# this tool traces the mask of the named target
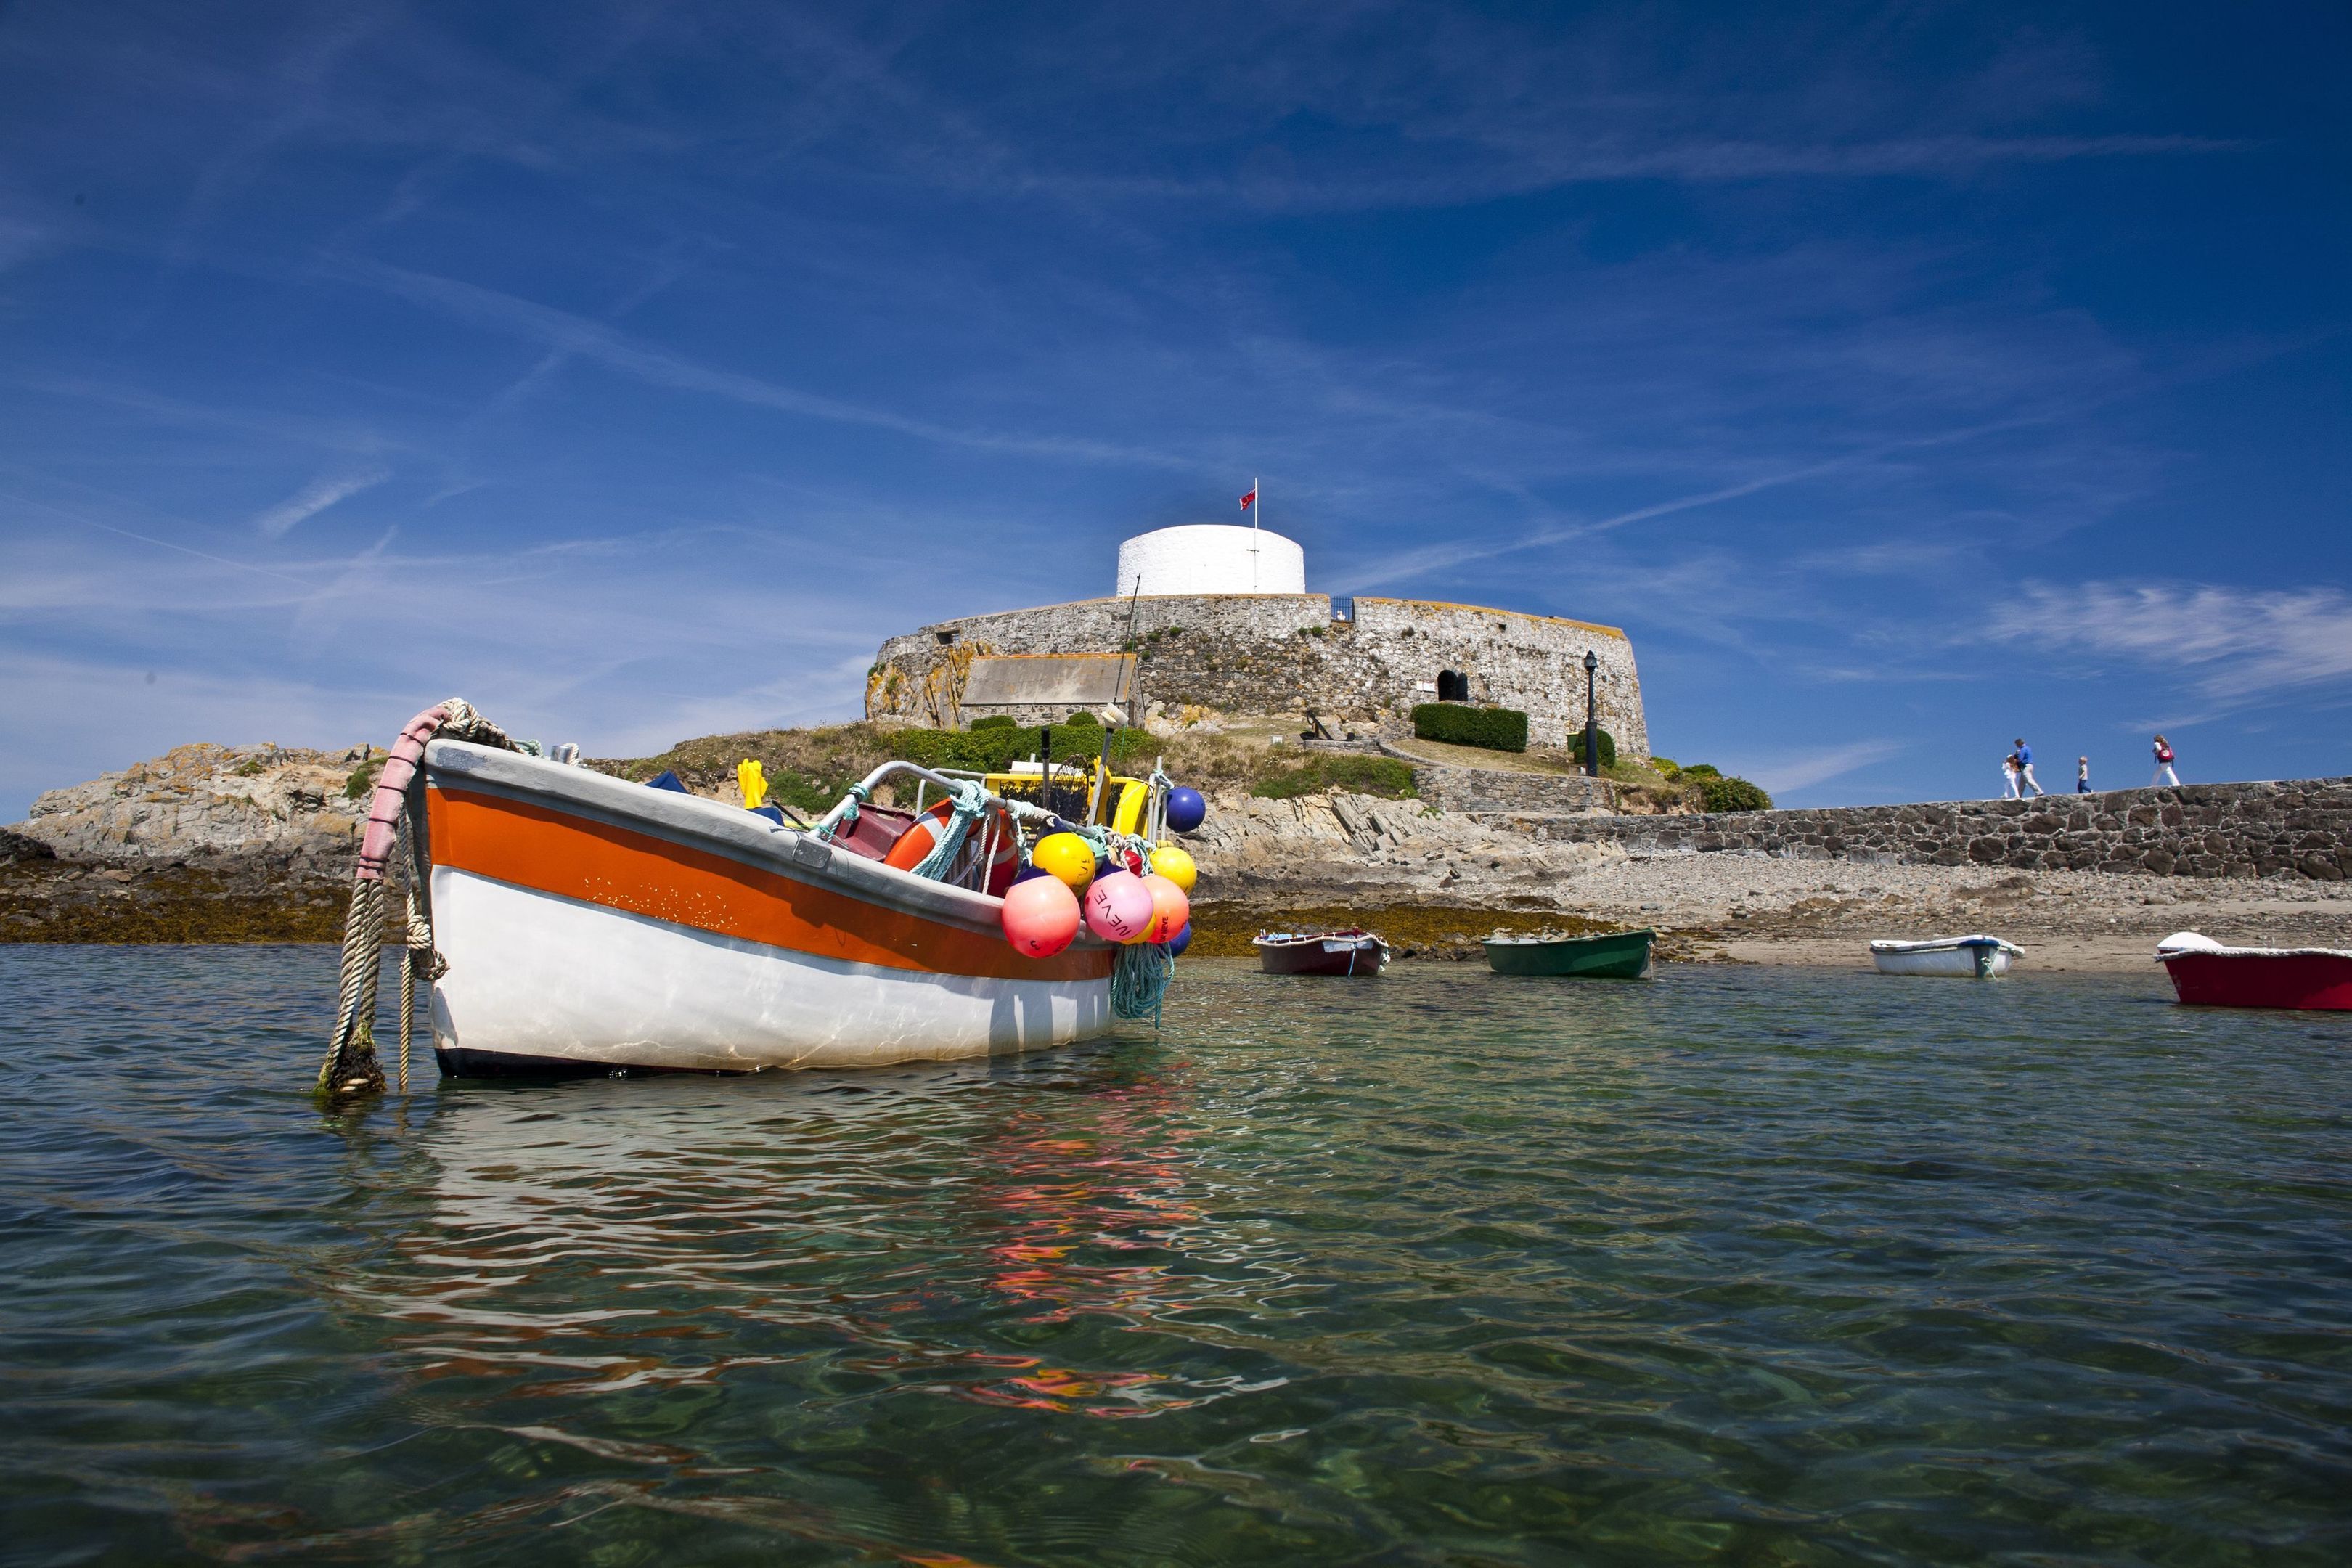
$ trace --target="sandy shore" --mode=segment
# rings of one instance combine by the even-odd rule
[[[1495,900],[1432,899],[1402,881],[1389,900],[1370,886],[1299,900],[1255,899],[1203,906],[1195,923],[1207,952],[1245,954],[1248,933],[1270,925],[1313,929],[1360,924],[1387,936],[1405,958],[1474,960],[1481,956],[1475,938],[1495,930],[1655,928],[1662,962],[1725,962],[1869,968],[1867,942],[1984,932],[2001,936],[2027,950],[2021,967],[2041,972],[2148,971],[2157,942],[2184,929],[2243,945],[2352,946],[2352,884],[2293,879],[2211,880],[2085,872],[2022,872],[2007,868],[1880,866],[1726,855],[1612,859],[1563,875],[1532,900],[1517,887]]]
[[[1562,906],[1595,921],[1655,925],[1703,955],[1709,947],[1731,962],[1869,966],[1865,942],[1874,938],[1914,939],[1985,931],[2027,948],[2026,966],[2051,971],[2134,970],[2147,967],[2156,942],[2175,931],[2192,929],[2233,944],[2352,946],[2352,884],[2293,879],[2210,880],[2067,871],[2023,872],[2004,868],[1874,866],[1733,856],[1691,856],[1616,861],[1580,875],[1560,889]]]

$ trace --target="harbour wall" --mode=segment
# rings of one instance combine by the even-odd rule
[[[1518,826],[1547,840],[1616,845],[1635,857],[1740,852],[1793,858],[2049,869],[2068,868],[2196,878],[2300,877],[2336,882],[2352,876],[2352,777],[2125,790],[2014,801],[1955,802],[1693,816],[1528,817]]]
[[[869,673],[866,716],[876,721],[956,728],[963,683],[973,659],[998,655],[1117,652],[1133,637],[1147,721],[1166,729],[1207,713],[1319,715],[1329,727],[1358,726],[1375,732],[1407,733],[1412,706],[1434,700],[1437,677],[1447,670],[1465,676],[1470,700],[1526,710],[1535,744],[1562,745],[1585,721],[1585,652],[1593,652],[1599,720],[1630,761],[1649,756],[1639,677],[1630,642],[1619,629],[1563,618],[1426,601],[1358,596],[1350,615],[1335,618],[1330,599],[1323,595],[1205,595],[1096,599],[946,621],[885,641]]]

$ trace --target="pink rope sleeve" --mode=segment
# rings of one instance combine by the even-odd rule
[[[396,841],[397,822],[404,807],[406,792],[422,760],[425,745],[449,715],[446,703],[426,709],[410,721],[394,744],[381,772],[372,797],[356,876],[362,881],[381,881]]]

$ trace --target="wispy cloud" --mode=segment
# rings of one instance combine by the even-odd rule
[[[2171,133],[2098,136],[2003,137],[1949,135],[1814,145],[1699,139],[1634,146],[1604,142],[1530,152],[1518,158],[1465,158],[1462,167],[1400,177],[1365,178],[1259,174],[1195,180],[1034,176],[1030,183],[1045,189],[1105,197],[1226,201],[1255,208],[1306,213],[1451,205],[1517,196],[1578,184],[1665,180],[1704,184],[1780,179],[1961,178],[2000,164],[2045,164],[2088,158],[2143,157],[2238,152],[2245,142]]]
[[[2141,584],[2093,581],[2074,587],[2029,583],[2017,601],[1999,609],[1988,626],[1991,637],[2006,642],[2120,658],[2180,672],[2200,695],[2223,704],[2241,704],[2292,690],[2352,679],[2352,597],[2333,587],[2269,592],[2211,584]]]
[[[817,419],[884,429],[940,445],[1015,455],[1189,469],[1190,460],[1139,446],[953,426],[809,392],[765,378],[713,367],[629,336],[593,320],[454,279],[423,274],[363,260],[347,260],[331,268],[331,275],[398,296],[456,319],[502,331],[637,377],[655,385],[722,397],[748,406]]]
[[[375,465],[320,476],[282,502],[262,512],[254,521],[255,529],[266,539],[278,540],[299,524],[352,497],[382,483],[392,477],[390,468]]]
[[[1811,749],[1781,760],[1754,764],[1755,781],[1775,795],[1798,792],[1896,756],[1907,749],[1904,743],[1890,740],[1870,740],[1833,747]]]

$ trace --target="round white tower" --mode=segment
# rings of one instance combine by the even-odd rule
[[[1124,597],[1140,592],[1142,595],[1278,594],[1301,595],[1306,592],[1303,549],[1295,542],[1271,531],[1233,525],[1202,524],[1165,528],[1129,539],[1120,545],[1114,596]]]

